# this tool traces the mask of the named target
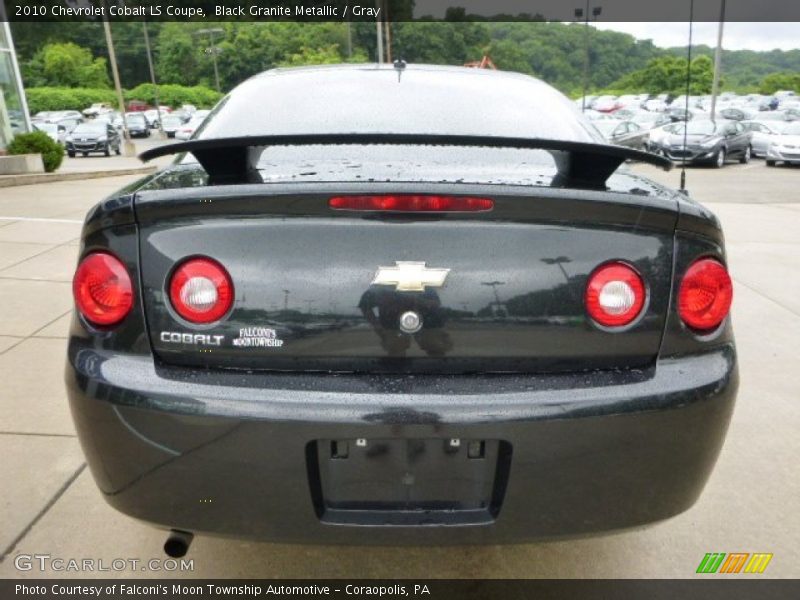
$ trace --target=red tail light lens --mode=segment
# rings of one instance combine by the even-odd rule
[[[710,330],[719,326],[728,314],[731,306],[733,291],[731,279],[725,267],[718,260],[706,258],[694,262],[687,270],[680,285],[678,297],[678,311],[681,318],[688,326],[698,330]]]
[[[621,262],[612,262],[601,266],[593,272],[589,279],[585,293],[585,304],[590,317],[598,324],[609,327],[618,327],[626,325],[634,321],[640,313],[645,303],[645,287],[641,276],[630,266]]]
[[[210,258],[193,258],[180,265],[172,275],[169,292],[172,305],[181,317],[193,323],[210,323],[218,320],[226,314],[232,305],[234,297],[234,288],[230,277],[222,265]]]
[[[356,195],[329,198],[329,208],[340,210],[365,211],[425,212],[478,212],[489,211],[493,209],[494,203],[492,199],[478,197],[460,196],[422,195]]]
[[[132,282],[127,270],[121,261],[109,253],[96,252],[86,256],[79,264],[73,280],[73,293],[77,308],[83,317],[93,325],[108,326],[121,322],[129,313],[133,304]]]

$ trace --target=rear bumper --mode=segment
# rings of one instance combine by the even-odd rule
[[[99,352],[71,340],[66,379],[75,424],[95,480],[109,503],[120,511],[159,526],[220,535],[306,543],[386,544],[500,543],[585,534],[637,526],[679,514],[695,502],[709,476],[724,439],[738,385],[735,351],[731,344],[705,354],[661,361],[647,372],[538,376],[386,376],[199,373],[184,369],[160,369],[148,358]],[[331,511],[319,472],[327,472],[327,440],[377,440],[499,440],[506,454],[494,473],[493,507],[486,518],[459,520],[459,511],[372,511]],[[423,473],[408,473],[408,485]]]

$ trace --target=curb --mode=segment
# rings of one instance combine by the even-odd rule
[[[139,174],[143,175],[152,173],[158,170],[158,166],[154,165],[147,166],[98,171],[51,173],[46,173],[0,176],[0,188],[7,187],[76,180],[91,179],[129,175],[135,175]]]

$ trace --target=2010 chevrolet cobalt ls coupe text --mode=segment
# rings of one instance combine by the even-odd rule
[[[697,499],[721,448],[737,390],[736,356],[729,315],[732,292],[719,223],[711,213],[684,195],[618,168],[627,158],[669,167],[667,158],[607,144],[560,93],[528,76],[460,68],[397,65],[272,70],[245,82],[223,99],[191,140],[146,151],[142,158],[178,153],[176,163],[99,203],[87,216],[73,289],[77,308],[71,329],[66,380],[74,419],[95,480],[108,502],[124,513],[174,531],[166,549],[180,556],[194,532],[313,543],[499,543],[595,532],[644,524],[683,512]]]

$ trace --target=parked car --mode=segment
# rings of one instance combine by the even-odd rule
[[[82,120],[82,116],[79,111],[69,110],[60,110],[56,111],[41,111],[35,114],[31,119],[32,121],[47,122],[54,123],[66,119]]]
[[[657,98],[650,98],[644,102],[643,106],[646,110],[654,112],[662,112],[666,111],[668,107],[666,103],[663,99]]]
[[[598,120],[593,124],[599,129],[606,139],[612,143],[637,149],[648,150],[648,130],[642,127],[633,121],[605,120]]]
[[[643,128],[648,129],[648,130],[668,124],[672,122],[671,118],[667,115],[660,113],[643,110],[636,113],[630,120],[636,123]]]
[[[709,119],[709,114],[700,108],[691,109],[687,111],[682,105],[678,105],[674,104],[668,108],[667,113],[673,122],[692,121],[690,120],[697,119],[704,120]]]
[[[756,118],[757,114],[757,111],[746,110],[742,108],[735,108],[732,107],[728,108],[724,108],[718,111],[719,116],[724,119],[742,121]]]
[[[738,158],[741,163],[748,163],[752,155],[751,133],[745,129],[741,122],[730,121],[692,120],[672,130],[662,144],[664,154],[671,160],[690,163],[708,163],[720,169],[729,158]]]
[[[617,120],[613,114],[605,113],[596,111],[592,109],[586,109],[583,113],[585,117],[592,121],[601,120]]]
[[[64,145],[67,133],[66,128],[55,123],[43,122],[33,122],[32,126],[35,131],[40,131],[46,134],[54,141],[62,145]]]
[[[144,111],[145,118],[147,119],[148,123],[151,128],[159,128],[159,114],[162,119],[170,114],[170,110],[166,107],[160,107],[160,109],[152,109]]]
[[[100,114],[108,112],[113,110],[110,103],[101,102],[92,104],[89,108],[83,110],[82,114],[87,117],[95,117]]]
[[[774,166],[779,162],[786,164],[800,164],[800,121],[795,121],[784,126],[780,134],[774,137],[767,151],[766,162],[766,166]]]
[[[162,128],[163,132],[170,138],[175,137],[177,130],[183,125],[183,121],[180,116],[172,115],[167,115],[163,117]]]
[[[126,113],[125,117],[125,121],[129,133],[131,137],[150,137],[150,127],[143,112],[132,112],[130,113]]]
[[[766,156],[770,145],[775,137],[781,133],[785,126],[783,122],[777,121],[769,121],[765,122],[753,121],[743,121],[742,124],[746,130],[751,132],[751,144],[753,156],[760,157]]]
[[[122,115],[116,111],[107,111],[99,114],[91,120],[92,122],[109,124],[116,129],[118,133],[122,133],[123,125]]]
[[[697,500],[721,449],[738,387],[737,360],[729,314],[732,289],[719,222],[710,211],[685,195],[618,168],[628,158],[669,169],[666,158],[607,143],[564,96],[541,81],[502,71],[407,65],[399,76],[392,64],[273,70],[236,87],[194,140],[150,148],[141,159],[177,154],[184,158],[97,204],[85,222],[73,286],[76,308],[68,340],[66,379],[71,412],[91,471],[107,503],[137,519],[173,529],[164,548],[172,557],[185,554],[194,533],[324,544],[496,544],[641,526],[684,512]]]
[[[55,124],[59,126],[64,128],[67,134],[71,133],[78,124],[84,122],[83,117],[67,117],[55,121]]]
[[[674,122],[670,121],[668,124],[659,126],[654,128],[649,131],[648,142],[648,151],[660,154],[665,154],[665,141],[682,126],[682,122]]]
[[[180,126],[175,133],[175,137],[178,139],[185,140],[189,139],[200,125],[204,122],[205,118],[203,115],[199,117],[193,117],[186,123]]]
[[[615,111],[622,107],[615,96],[609,95],[603,95],[605,96],[600,96],[593,101],[591,108],[596,111],[606,113],[610,113]]]
[[[128,112],[144,112],[152,108],[148,103],[143,101],[134,100],[128,103]]]
[[[79,124],[65,139],[65,144],[68,156],[73,157],[78,153],[87,156],[91,153],[101,152],[107,157],[113,152],[118,155],[121,153],[121,139],[117,130],[110,123],[97,119],[88,122]]]

